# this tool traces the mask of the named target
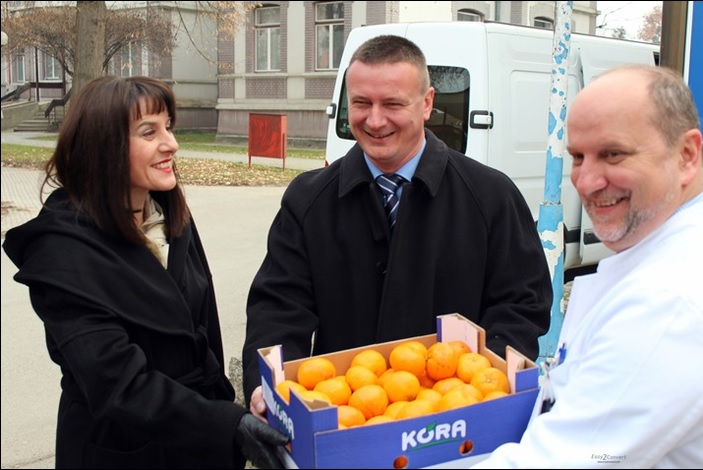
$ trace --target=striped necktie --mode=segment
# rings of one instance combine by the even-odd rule
[[[399,203],[397,191],[405,181],[403,177],[397,174],[385,175],[387,174],[381,174],[376,178],[376,182],[381,189],[383,199],[383,203],[390,228],[392,229],[396,221]]]

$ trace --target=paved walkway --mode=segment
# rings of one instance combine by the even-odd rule
[[[14,168],[8,168],[3,166],[1,169],[1,194],[2,208],[1,227],[3,240],[7,230],[23,223],[36,215],[41,205],[39,198],[39,191],[41,183],[41,172],[33,170]]]

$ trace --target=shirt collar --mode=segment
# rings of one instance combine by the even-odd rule
[[[394,173],[400,175],[408,181],[411,181],[420,160],[422,154],[426,146],[426,139],[423,139],[423,144],[417,153],[407,162]],[[374,179],[383,173],[369,158],[364,151],[364,158],[369,169]]]
[[[703,192],[698,194],[698,195],[687,201],[678,208],[675,212],[676,213],[680,211],[684,210],[689,207],[702,201],[703,201]]]

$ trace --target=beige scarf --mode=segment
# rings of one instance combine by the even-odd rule
[[[144,221],[140,227],[147,239],[147,245],[150,250],[159,260],[164,267],[166,267],[168,258],[169,244],[166,235],[165,217],[162,208],[149,195],[145,204],[144,217]]]

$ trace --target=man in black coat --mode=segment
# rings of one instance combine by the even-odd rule
[[[538,338],[548,331],[552,298],[551,278],[544,253],[530,210],[515,184],[505,175],[447,147],[423,125],[432,111],[434,94],[422,52],[411,42],[398,36],[382,36],[369,40],[356,51],[346,75],[349,104],[349,121],[357,143],[347,155],[326,168],[306,172],[290,183],[269,233],[267,255],[251,286],[247,309],[247,334],[243,351],[245,395],[253,412],[261,413],[265,408],[260,394],[257,349],[281,343],[285,361],[371,344],[436,332],[436,315],[457,312],[486,329],[487,347],[504,357],[507,344],[534,359],[539,354]],[[384,212],[385,197],[375,179],[379,175],[401,175],[400,192],[391,196],[401,201],[389,214]]]

